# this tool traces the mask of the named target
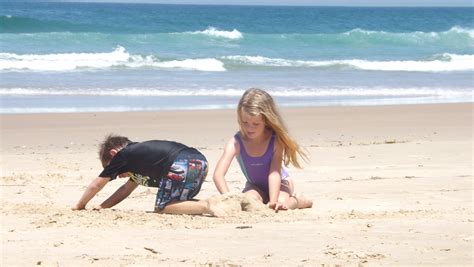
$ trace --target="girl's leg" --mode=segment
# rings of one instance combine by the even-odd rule
[[[300,194],[294,194],[294,188],[293,179],[289,178],[285,180],[282,180],[279,198],[279,201],[285,203],[289,210],[290,209],[296,209],[311,208],[313,204],[312,200],[308,199],[304,195]]]
[[[282,180],[281,183],[280,192],[278,201],[282,203],[285,203],[288,209],[296,209],[298,204],[297,201],[296,202],[294,198],[291,198],[292,195],[294,190],[293,180],[290,178],[285,179],[287,180]]]
[[[311,208],[313,204],[313,201],[309,199],[305,196],[303,194],[299,193],[300,194],[293,194],[290,198],[290,199],[294,199],[296,202],[296,208],[301,209],[307,208]]]
[[[296,209],[311,208],[313,204],[312,200],[308,199],[304,195],[300,194],[294,194],[294,184],[292,178],[287,178],[289,179],[283,180],[282,179],[279,197],[279,202],[285,203],[288,209]],[[243,192],[244,193],[266,204],[269,200],[268,195],[263,192],[257,187],[247,182]]]
[[[247,182],[246,183],[245,187],[242,192],[247,195],[265,204],[268,202],[268,198],[267,194],[266,194],[256,186]]]

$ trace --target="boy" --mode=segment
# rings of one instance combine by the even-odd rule
[[[87,204],[108,182],[117,178],[130,177],[128,181],[95,209],[109,208],[114,206],[130,195],[133,190],[139,185],[158,188],[155,204],[155,212],[175,214],[209,214],[217,217],[226,215],[225,211],[217,206],[217,197],[206,200],[193,201],[193,197],[197,195],[208,172],[208,164],[206,158],[197,150],[180,143],[169,141],[154,140],[142,142],[132,142],[126,137],[113,135],[109,135],[100,146],[99,156],[104,169],[99,176],[92,181],[72,210],[84,210]]]

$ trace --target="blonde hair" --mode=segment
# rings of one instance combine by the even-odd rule
[[[242,111],[254,116],[262,115],[266,126],[267,127],[274,131],[278,140],[283,146],[283,160],[286,167],[290,164],[298,168],[302,168],[298,159],[298,155],[306,161],[307,161],[307,157],[298,144],[291,138],[274,102],[273,98],[265,91],[257,88],[250,88],[244,93],[239,102],[237,109],[239,126],[241,134],[246,135],[242,128]]]

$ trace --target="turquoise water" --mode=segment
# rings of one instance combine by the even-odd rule
[[[416,103],[472,102],[474,81],[474,8],[367,8],[313,7],[212,6],[136,4],[59,3],[0,3],[0,81],[1,113],[112,111],[233,108],[244,90],[250,87],[263,87],[278,99],[280,106],[357,105],[376,105]]]

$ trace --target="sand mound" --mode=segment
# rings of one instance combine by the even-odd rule
[[[215,197],[217,201],[217,205],[228,213],[228,215],[235,215],[243,211],[253,213],[261,213],[266,214],[272,211],[262,203],[255,199],[242,193],[228,193]]]

